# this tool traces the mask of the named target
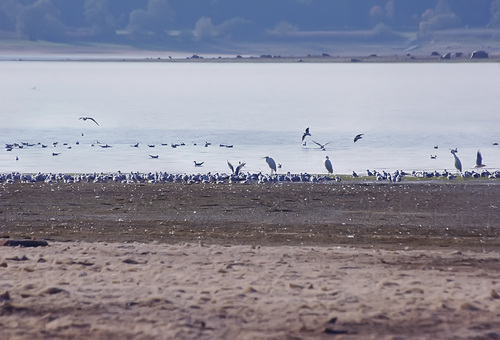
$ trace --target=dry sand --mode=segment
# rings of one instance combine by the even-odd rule
[[[495,181],[481,181],[457,183],[440,182],[387,184],[365,183],[274,185],[210,185],[32,184],[0,185],[0,231],[2,236],[14,239],[31,236],[48,240],[48,247],[0,247],[0,334],[7,339],[410,339],[500,339],[500,222],[498,210],[500,187]]]

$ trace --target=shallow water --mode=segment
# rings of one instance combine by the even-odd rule
[[[449,149],[457,147],[465,170],[474,165],[477,150],[481,150],[487,169],[500,169],[500,148],[492,143],[499,142],[500,102],[496,85],[500,75],[500,65],[493,63],[439,64],[402,64],[214,63],[30,61],[0,61],[0,90],[3,94],[0,115],[0,143],[31,143],[35,146],[0,151],[0,172],[19,171],[23,172],[164,171],[179,173],[227,172],[226,159],[234,164],[245,160],[247,171],[269,171],[263,157],[269,155],[282,165],[281,172],[324,173],[323,160],[326,154],[331,158],[336,173],[363,172],[367,169],[388,170],[452,170],[454,162]],[[301,137],[306,127],[310,127],[311,135],[302,146]],[[99,127],[91,121],[78,120],[79,116],[93,116],[99,123]],[[323,152],[312,141],[330,143]],[[364,132],[363,138],[354,144],[353,136]],[[194,167],[194,160],[204,163],[203,167]],[[186,145],[173,148],[169,145],[182,142]],[[138,142],[139,148],[130,147]]]

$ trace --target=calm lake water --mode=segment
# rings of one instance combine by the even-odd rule
[[[387,170],[454,170],[450,148],[457,148],[465,170],[474,166],[477,149],[481,151],[488,169],[500,169],[500,147],[492,144],[500,141],[500,97],[498,89],[500,65],[495,63],[357,64],[317,63],[196,63],[89,61],[0,61],[2,104],[0,110],[0,172],[67,172],[164,171],[176,173],[227,172],[226,159],[234,164],[245,160],[247,172],[269,171],[263,157],[269,155],[282,165],[280,172],[326,173],[322,161],[328,154],[337,174],[365,173],[366,169]],[[2,148],[5,143],[24,143],[36,145],[8,151]],[[310,127],[311,135],[302,146],[301,137],[306,127]],[[329,143],[322,152],[312,141]],[[95,117],[99,126],[89,120],[78,120],[82,116]],[[363,138],[354,144],[353,136],[364,132]],[[194,167],[193,161],[204,162],[203,167]],[[186,144],[172,149],[172,143]]]

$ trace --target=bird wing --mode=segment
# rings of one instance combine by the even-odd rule
[[[235,174],[239,174],[240,170],[247,164],[244,162],[242,163],[241,163],[236,167]]]
[[[476,165],[478,166],[482,165],[482,156],[480,152],[480,151],[477,152]]]
[[[234,172],[234,168],[232,164],[228,161],[227,162],[227,163],[229,167],[233,174],[234,174],[235,170]]]
[[[88,117],[88,119],[92,120],[94,122],[99,126],[98,122],[93,118],[92,117]]]
[[[313,142],[322,148],[325,146],[313,140]]]

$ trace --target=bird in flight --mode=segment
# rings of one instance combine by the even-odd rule
[[[476,159],[476,163],[475,168],[480,168],[485,166],[486,165],[482,164],[482,156],[480,151],[478,150]]]
[[[357,134],[354,138],[354,143],[358,141],[358,140],[363,138],[361,137],[365,134]]]
[[[325,147],[330,143],[331,143],[331,141],[324,144],[321,144],[313,140],[314,143],[318,145],[321,149],[321,150],[326,151]]]
[[[99,126],[98,122],[93,118],[91,117],[84,117],[86,116],[78,118],[84,121],[88,120],[92,120],[93,122]]]
[[[200,162],[194,161],[195,168],[196,167],[201,167],[204,163],[205,162]]]
[[[306,136],[311,136],[310,132],[309,131],[309,127],[307,128],[306,129],[302,137],[302,140],[303,142]]]

